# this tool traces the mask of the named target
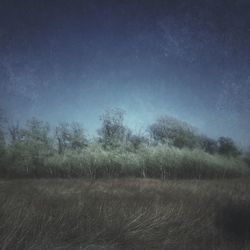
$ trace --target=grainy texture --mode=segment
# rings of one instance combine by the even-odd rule
[[[179,180],[163,181],[151,179],[107,179],[95,181],[91,181],[80,179],[49,179],[31,180],[25,179],[21,180],[0,181],[0,249],[4,250],[27,249],[31,250],[60,249],[177,249],[207,249],[234,250],[250,249],[250,179],[214,180],[204,181],[192,180]]]

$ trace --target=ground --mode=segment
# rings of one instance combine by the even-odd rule
[[[175,180],[137,179],[131,178],[129,179],[104,179],[95,181],[83,179],[39,179],[5,180],[0,181],[0,246],[2,250],[26,249],[30,250],[61,249],[141,249],[188,249],[192,250],[213,249],[227,250],[240,249],[250,249],[250,178],[210,180]]]

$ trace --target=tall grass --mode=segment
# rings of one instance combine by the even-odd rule
[[[84,177],[93,179],[107,177],[142,177],[168,179],[175,178],[221,178],[246,176],[250,174],[250,169],[246,162],[239,158],[233,157],[230,158],[219,155],[212,155],[197,149],[180,149],[164,145],[154,146],[142,146],[135,150],[130,150],[124,146],[118,147],[111,150],[104,150],[100,144],[91,144],[90,146],[80,151],[72,150],[68,150],[61,154],[56,153],[50,154],[45,152],[41,152],[35,156],[30,155],[23,151],[14,154],[10,151],[1,174],[10,177],[70,177]]]

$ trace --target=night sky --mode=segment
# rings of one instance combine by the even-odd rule
[[[126,111],[126,124],[137,132],[144,129],[160,115],[167,114],[186,121],[199,128],[201,132],[213,137],[222,136],[230,136],[243,146],[250,143],[250,0],[229,1],[197,0],[182,1],[178,0],[59,0],[0,0],[0,106],[5,110],[10,121],[23,121],[34,116],[54,124],[64,121],[78,121],[85,127],[89,134],[93,134],[100,125],[99,116],[108,108],[118,107]]]

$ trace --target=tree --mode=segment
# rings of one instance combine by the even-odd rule
[[[48,123],[40,120],[36,118],[32,118],[32,119],[27,121],[26,126],[26,128],[21,130],[21,140],[26,142],[29,143],[36,143],[45,144],[43,145],[49,146],[50,143],[50,139],[49,134],[50,128]]]
[[[125,112],[123,110],[119,109],[111,109],[107,111],[99,118],[102,122],[102,126],[101,127],[98,131],[98,133],[100,137],[99,139],[105,148],[110,147],[115,147],[120,145],[125,142],[126,134],[126,128],[123,124],[124,116]]]
[[[134,149],[138,149],[142,144],[147,144],[149,143],[147,138],[144,136],[139,134],[135,135],[137,134],[132,134],[129,139],[128,141],[130,142]]]
[[[49,135],[50,129],[50,127],[48,123],[43,121],[36,118],[32,118],[26,122],[26,124],[25,128],[20,129],[20,136],[19,133],[17,134],[19,138],[18,138],[24,146],[28,147],[30,151],[31,152],[35,155],[39,154],[41,151],[44,152],[48,152],[52,150],[52,141]]]
[[[5,146],[5,140],[4,133],[1,129],[0,132],[0,150],[3,150]]]
[[[4,150],[5,146],[5,142],[4,129],[6,121],[6,120],[4,116],[3,111],[0,107],[0,152],[1,150],[0,154],[2,154]]]
[[[6,120],[5,120],[3,112],[1,108],[0,109],[0,172],[1,174],[5,174],[6,172],[6,154],[6,150],[5,145],[6,147],[5,140],[5,136],[4,131]]]
[[[238,148],[232,139],[228,137],[220,137],[218,140],[218,152],[223,155],[236,157],[237,156],[241,154],[240,150]]]
[[[199,136],[198,138],[201,149],[208,153],[213,154],[217,153],[218,151],[218,145],[217,141],[213,139],[203,135]]]
[[[164,116],[159,118],[156,122],[149,126],[149,131],[151,138],[157,142],[164,143],[175,146],[175,147],[182,148],[184,147],[193,148],[197,146],[197,137],[195,133],[195,129],[190,125],[186,123],[169,116]]]
[[[53,152],[52,141],[49,135],[50,128],[48,123],[40,120],[36,118],[32,118],[26,122],[24,127],[20,128],[18,123],[9,127],[9,130],[11,138],[11,144],[9,149],[11,160],[12,165],[17,167],[16,170],[22,174],[30,174],[38,176],[40,171],[45,171],[43,167],[44,160]]]
[[[68,124],[70,123],[63,123],[57,126],[56,129],[56,136],[58,148],[58,153],[63,153],[66,149],[78,150],[82,149],[87,146],[87,140],[84,131],[81,127],[79,123],[73,122],[75,123]]]
[[[244,159],[246,163],[250,166],[250,146],[248,146],[248,147],[244,154]]]
[[[22,132],[20,128],[18,121],[16,124],[13,124],[8,127],[10,128],[8,128],[11,140],[12,145],[13,144],[19,141],[21,141],[22,137]]]

